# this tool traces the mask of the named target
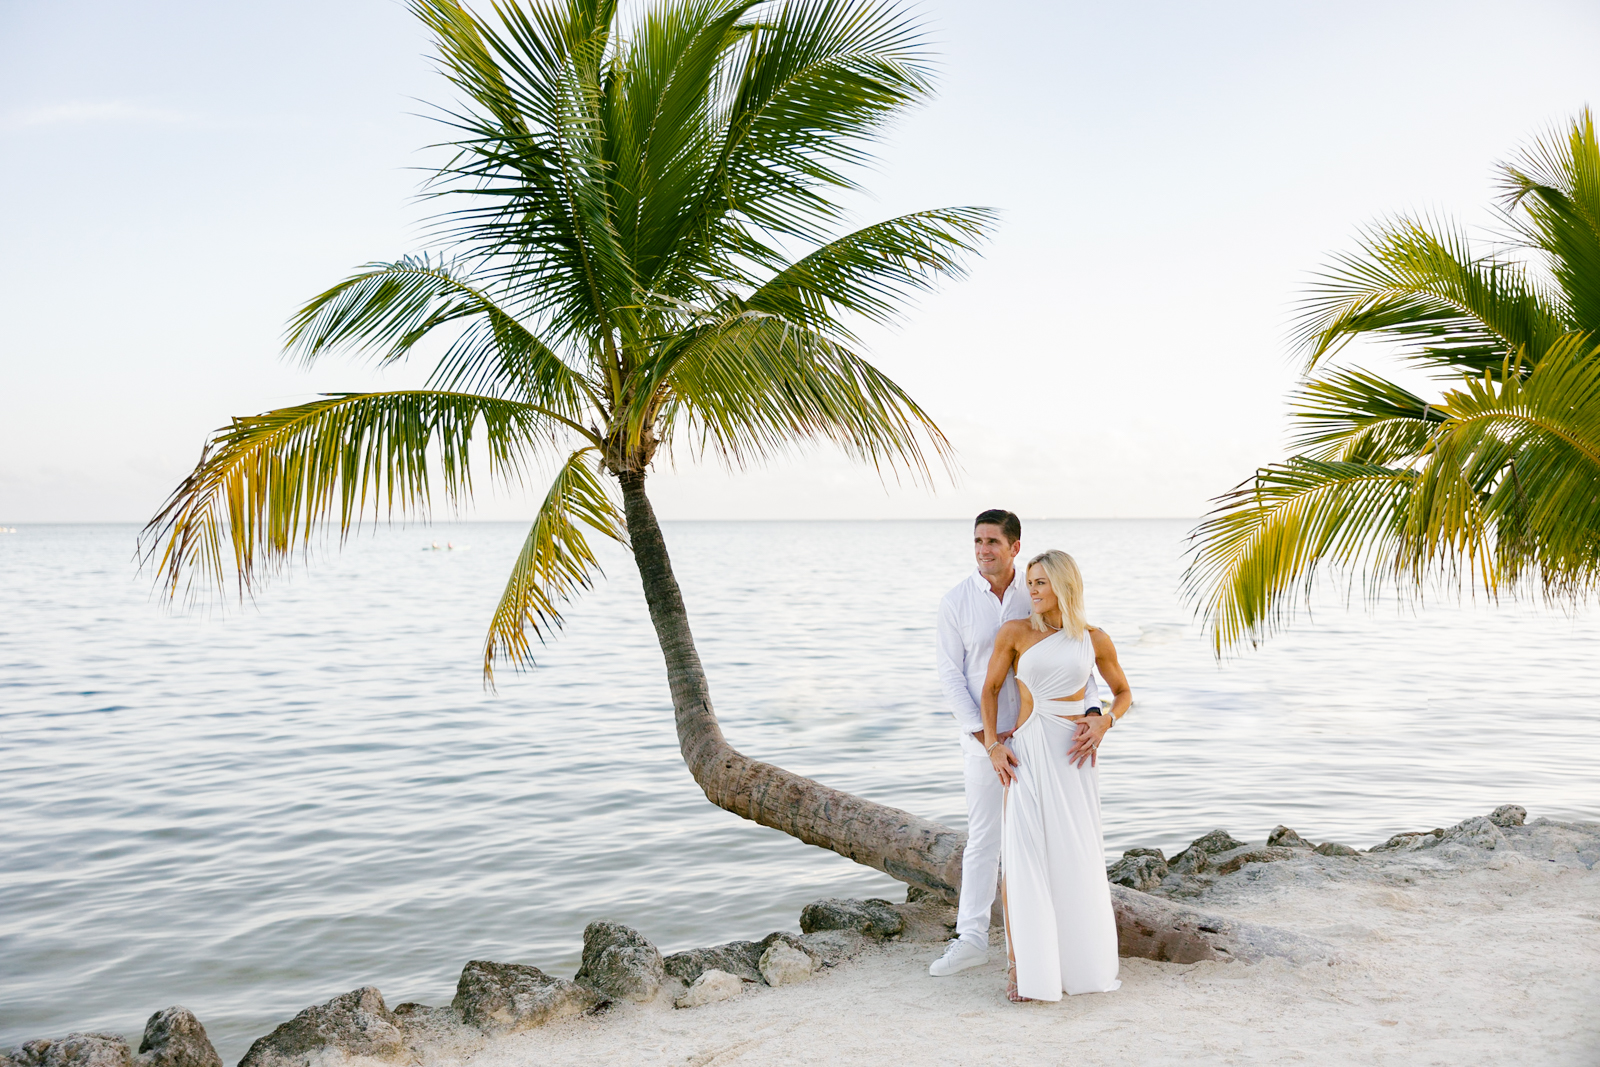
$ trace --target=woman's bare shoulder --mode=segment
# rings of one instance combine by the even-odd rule
[[[1012,642],[1032,631],[1030,621],[1026,619],[1004,621],[997,632],[996,637],[997,644],[1003,641]]]
[[[1089,624],[1086,628],[1096,649],[1101,650],[1113,649],[1114,645],[1110,637],[1104,630]]]

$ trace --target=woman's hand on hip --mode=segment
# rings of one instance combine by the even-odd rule
[[[1086,761],[1091,767],[1097,764],[1097,751],[1105,734],[1110,728],[1110,720],[1105,714],[1087,716],[1078,722],[1072,743],[1067,754],[1070,762],[1075,766],[1082,766]]]
[[[990,759],[1002,784],[1008,786],[1015,778],[1015,772],[1011,769],[1018,765],[1018,761],[1013,751],[1006,744],[998,743],[989,752]]]

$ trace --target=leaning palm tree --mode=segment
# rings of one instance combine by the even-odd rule
[[[656,456],[673,445],[741,466],[811,441],[829,442],[880,468],[922,476],[949,448],[931,418],[862,354],[848,321],[891,322],[911,295],[955,274],[992,221],[985,209],[955,208],[909,214],[834,237],[843,214],[829,195],[853,189],[849,174],[886,122],[929,94],[928,61],[914,26],[895,9],[849,0],[666,0],[624,28],[614,0],[497,4],[487,19],[454,0],[412,0],[463,103],[447,113],[453,157],[433,178],[432,192],[459,206],[439,217],[439,243],[450,250],[370,264],[307,303],[291,320],[287,347],[308,361],[351,349],[392,364],[430,344],[436,357],[425,389],[340,394],[234,421],[211,436],[199,463],[146,528],[145,548],[170,595],[233,587],[243,596],[331,525],[344,534],[370,515],[423,513],[436,487],[451,504],[471,492],[475,467],[517,483],[543,468],[549,484],[488,627],[482,669],[531,665],[532,644],[562,624],[561,609],[596,576],[595,537],[612,538],[631,549],[665,659],[683,758],[709,799],[730,811],[949,896],[958,884],[961,836],[937,824],[827,787],[740,754],[723,738],[646,482]]]
[[[1550,597],[1578,602],[1600,586],[1600,146],[1587,109],[1568,128],[1547,135],[1500,169],[1503,236],[1481,253],[1458,227],[1405,218],[1376,227],[1356,254],[1340,257],[1305,302],[1297,335],[1307,355],[1292,417],[1299,430],[1290,460],[1266,466],[1219,500],[1219,506],[1195,532],[1186,585],[1207,619],[1218,652],[1282,627],[1328,567],[1361,584],[1369,597],[1390,585],[1403,594],[1419,594],[1433,581],[1496,594],[1531,585]],[[1384,343],[1450,385],[1429,400],[1369,370],[1331,364],[1331,357],[1354,337]]]

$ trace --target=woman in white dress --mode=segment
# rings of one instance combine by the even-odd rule
[[[1025,573],[1032,617],[1005,623],[998,632],[982,696],[984,743],[1006,791],[1002,838],[1002,891],[1009,961],[1007,996],[1013,1001],[1061,999],[1062,995],[1117,990],[1117,934],[1104,867],[1096,762],[1101,740],[1132,704],[1131,691],[1109,636],[1085,622],[1081,573],[1072,557],[1054,549],[1032,558]],[[997,737],[998,696],[1008,674],[1016,673],[1021,704],[1018,725],[1007,746]],[[1083,695],[1092,670],[1097,669],[1113,693],[1107,714],[1084,714]]]

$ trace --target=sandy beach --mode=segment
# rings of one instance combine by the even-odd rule
[[[1492,851],[1455,845],[1330,859],[1307,852],[1285,861],[1248,865],[1211,885],[1192,903],[1223,915],[1302,932],[1334,947],[1334,964],[1122,961],[1121,991],[1018,1006],[1006,1003],[998,952],[988,966],[939,980],[925,974],[933,946],[910,941],[876,944],[801,985],[771,989],[752,984],[734,1000],[686,1010],[673,1010],[669,989],[653,1004],[616,1006],[603,1013],[496,1040],[461,1061],[484,1067],[584,1064],[973,1064],[1281,1063],[1593,1065],[1600,1062],[1600,872],[1594,867],[1600,825],[1534,821]]]
[[[1171,962],[1123,957],[1120,991],[1017,1006],[1004,1000],[1001,953],[987,965],[937,980],[925,972],[954,916],[941,902],[896,905],[906,928],[885,940],[840,927],[803,935],[772,934],[813,954],[811,978],[777,986],[711,973],[730,988],[728,1000],[676,1007],[686,988],[669,956],[666,981],[640,997],[608,999],[552,976],[538,978],[544,987],[495,1023],[463,1013],[466,977],[453,1007],[398,1006],[391,1015],[368,988],[362,1009],[312,1008],[259,1042],[244,1062],[289,1067],[398,1063],[427,1067],[551,1067],[582,1064],[764,1065],[1254,1063],[1594,1065],[1600,1053],[1600,824],[1545,821],[1497,826],[1481,815],[1444,830],[1396,836],[1368,851],[1323,854],[1304,843],[1288,848],[1236,842],[1199,873],[1173,874],[1155,894],[1237,923],[1259,924],[1285,933],[1297,960]],[[561,997],[588,997],[537,1017],[526,1007],[559,987]],[[614,927],[643,947],[659,977],[661,960],[636,932]],[[375,1059],[373,1034],[390,1033]]]

